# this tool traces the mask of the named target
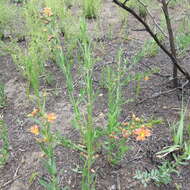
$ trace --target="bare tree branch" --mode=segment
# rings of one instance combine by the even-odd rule
[[[148,6],[141,1],[142,0],[137,0],[146,10],[148,14],[156,26],[163,35],[167,38],[168,38],[167,34],[164,32],[160,26],[156,21],[151,13],[147,7]]]
[[[178,61],[175,56],[173,56],[171,52],[168,50],[166,48],[160,41],[157,36],[151,29],[149,25],[132,9],[127,6],[123,3],[121,3],[121,2],[117,0],[113,0],[114,3],[128,12],[132,15],[144,26],[146,30],[151,36],[155,41],[160,48],[169,56],[172,62],[177,68],[186,78],[189,82],[190,80],[190,76],[188,72],[187,73],[186,69],[181,67],[178,63]]]
[[[171,49],[172,54],[175,58],[177,57],[176,52],[175,44],[174,40],[174,36],[172,28],[170,19],[168,9],[168,3],[167,5],[166,0],[162,0],[162,3],[163,7],[162,7],[165,17],[167,28],[169,36],[170,49]],[[177,68],[175,64],[173,66],[173,78],[174,86],[177,87],[178,85],[177,72]]]

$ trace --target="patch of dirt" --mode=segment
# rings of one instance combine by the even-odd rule
[[[153,68],[160,68],[159,74],[155,73],[150,76],[148,81],[141,81],[139,95],[135,94],[136,83],[132,82],[128,85],[124,86],[123,94],[126,100],[135,97],[135,101],[127,104],[122,107],[122,114],[120,120],[122,121],[129,117],[132,113],[145,118],[152,118],[164,120],[161,124],[154,127],[152,136],[147,140],[143,142],[136,142],[133,138],[128,142],[131,148],[120,163],[116,166],[112,166],[105,160],[105,155],[101,154],[95,163],[93,168],[97,174],[97,190],[173,190],[179,187],[183,190],[190,190],[190,170],[189,166],[184,166],[179,168],[181,176],[173,175],[173,183],[166,185],[157,186],[152,182],[146,188],[138,181],[134,177],[136,170],[149,171],[158,167],[163,160],[157,158],[155,154],[164,147],[172,144],[171,130],[169,124],[173,123],[179,119],[180,115],[181,101],[180,97],[181,91],[172,90],[172,85],[170,80],[171,70],[171,64],[169,59],[161,51],[154,57],[148,57],[144,58],[132,68],[131,73],[146,72]],[[0,190],[42,190],[44,189],[39,183],[39,178],[49,179],[49,177],[44,169],[41,161],[43,157],[42,153],[33,136],[28,131],[32,123],[26,116],[32,110],[34,106],[26,95],[26,82],[17,68],[13,63],[9,56],[0,56],[0,82],[5,83],[5,91],[7,99],[7,106],[1,110],[8,128],[10,145],[10,156],[8,161],[4,167],[0,169]],[[130,58],[142,47],[144,40],[149,38],[147,33],[143,32],[124,29],[124,35],[127,34],[131,40],[125,40],[118,31],[123,27],[118,16],[118,10],[111,0],[104,1],[104,6],[100,20],[103,31],[98,40],[94,39],[98,45],[94,53],[95,58],[101,56],[101,60],[96,63],[96,68],[94,76],[94,87],[102,94],[98,98],[94,113],[97,126],[106,126],[106,103],[107,101],[106,96],[107,90],[101,86],[99,82],[101,77],[100,73],[105,65],[114,65],[117,52],[121,46],[124,51],[123,57]],[[61,132],[61,134],[75,141],[79,141],[79,136],[76,130],[72,128],[73,110],[70,104],[66,92],[64,76],[56,66],[51,64],[46,68],[54,73],[54,81],[53,85],[43,84],[49,91],[47,103],[47,111],[56,113],[58,117],[53,129]],[[56,157],[59,181],[61,187],[69,186],[70,190],[81,190],[81,175],[73,171],[82,166],[82,162],[80,158],[80,153],[61,146],[56,146]],[[134,25],[137,28],[142,27],[134,19],[130,17],[128,27],[132,29]],[[190,65],[190,59],[187,55],[182,64]],[[94,31],[93,25],[95,21],[89,21],[89,31]],[[113,35],[109,36],[107,28],[108,25],[112,26]],[[172,156],[167,156],[166,160],[173,160]],[[85,108],[81,108],[81,111],[85,112]],[[190,66],[186,67],[190,72]],[[185,97],[188,98],[188,90]]]

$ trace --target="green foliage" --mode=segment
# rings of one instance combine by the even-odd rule
[[[189,48],[190,42],[190,28],[189,30],[190,26],[189,15],[185,15],[185,16],[181,18],[180,23],[178,28],[178,32],[176,36],[176,40],[177,44],[178,47],[180,52],[183,53]]]
[[[12,27],[14,17],[16,16],[15,13],[15,8],[12,6],[10,9],[10,5],[7,4],[9,3],[3,0],[1,0],[0,3],[0,38],[2,38],[5,32],[10,33],[10,27]],[[7,11],[8,10],[10,11]]]
[[[145,57],[153,57],[157,55],[159,50],[159,47],[156,42],[152,39],[151,40],[147,40],[145,43],[143,48],[142,51]],[[158,39],[162,42],[164,38],[164,36],[162,34],[158,33],[157,35]]]
[[[45,168],[50,176],[50,180],[49,181],[43,180],[45,179],[40,179],[40,184],[46,188],[48,190],[60,190],[58,182],[58,178],[57,175],[58,173],[56,165],[55,153],[54,151],[56,144],[56,139],[54,136],[54,135],[50,129],[52,123],[56,116],[54,118],[52,121],[52,122],[48,120],[48,115],[45,111],[46,100],[46,96],[45,94],[41,97],[40,97],[42,101],[38,111],[33,116],[31,113],[31,120],[37,125],[35,125],[30,128],[35,127],[37,127],[35,131],[31,129],[30,130],[35,136],[39,135],[39,138],[37,138],[37,141],[42,151],[46,158],[46,159],[43,160],[44,169]]]
[[[162,150],[157,153],[157,156],[161,158],[165,156],[170,153],[174,153],[174,152],[179,150],[183,150],[182,158],[183,156],[186,160],[186,158],[185,158],[187,154],[188,151],[189,153],[189,148],[190,144],[189,140],[185,140],[189,138],[189,126],[185,127],[185,117],[186,109],[185,111],[182,105],[180,116],[180,120],[177,123],[172,125],[171,127],[172,131],[173,142],[174,144],[170,146],[166,147]],[[186,130],[187,132],[188,138],[185,138]],[[187,149],[187,152],[186,151]]]
[[[176,7],[174,6],[178,5],[179,1],[177,0],[173,0],[169,2],[169,6],[172,7]],[[180,0],[182,1],[184,0]]]
[[[190,43],[190,33],[185,33],[187,34],[183,33],[181,34],[180,34],[175,38],[177,38],[177,42],[179,47],[179,50],[183,52],[185,50],[189,47]]]
[[[81,20],[80,25],[80,29],[78,42],[80,47],[80,51],[82,56],[81,69],[83,74],[81,80],[84,81],[84,87],[81,88],[81,97],[77,98],[74,94],[73,83],[71,69],[71,65],[68,61],[68,58],[64,54],[62,49],[56,49],[55,54],[57,59],[57,63],[65,75],[68,93],[69,95],[70,101],[73,107],[75,116],[73,121],[73,125],[79,130],[82,138],[82,143],[87,149],[86,153],[86,157],[84,157],[84,166],[82,176],[82,189],[87,190],[92,188],[94,184],[94,178],[91,172],[92,165],[94,161],[94,157],[95,149],[94,151],[95,144],[96,134],[94,126],[93,117],[94,93],[92,79],[92,70],[94,62],[92,55],[90,43],[88,39],[87,33],[87,29],[86,25],[85,20]],[[84,116],[79,109],[79,106],[82,104],[86,106],[87,114],[86,112],[87,117]],[[75,148],[77,147],[69,141],[64,141],[67,145],[72,146]],[[59,39],[56,40],[59,42]],[[61,44],[56,44],[59,45]]]
[[[166,147],[162,150],[157,153],[158,158],[162,158],[169,154],[172,154],[175,160],[173,163],[168,163],[166,168],[164,168],[168,173],[169,174],[174,172],[178,174],[180,173],[175,169],[180,165],[185,165],[187,160],[189,160],[190,158],[190,147],[189,134],[190,136],[189,130],[189,126],[187,126],[187,134],[186,134],[185,121],[185,114],[187,110],[185,108],[185,111],[183,106],[182,104],[180,119],[175,125],[172,125],[172,130],[173,140],[174,144],[170,146]],[[180,154],[177,154],[178,151],[180,151]],[[187,135],[189,136],[185,138],[186,135]]]
[[[156,185],[160,186],[161,184],[165,184],[165,185],[169,184],[172,180],[171,175],[173,173],[178,173],[173,166],[169,162],[165,162],[160,166],[158,166],[158,169],[152,169],[150,172],[146,171],[143,172],[139,170],[136,171],[136,176],[135,174],[134,178],[140,180],[142,184],[146,187],[152,180]]]
[[[73,13],[69,8],[73,5],[74,0],[54,0],[31,0],[25,2],[19,9],[25,29],[24,32],[26,39],[24,46],[16,44],[16,40],[10,43],[14,44],[12,54],[14,61],[22,70],[28,82],[28,93],[29,95],[31,87],[38,98],[39,116],[35,121],[40,127],[39,144],[42,151],[47,158],[43,160],[44,166],[50,176],[49,180],[41,179],[40,183],[46,190],[59,190],[58,175],[58,169],[56,163],[55,152],[55,148],[57,144],[79,151],[83,162],[84,167],[80,171],[82,178],[81,186],[82,190],[90,190],[95,189],[96,175],[92,171],[96,157],[96,153],[101,146],[109,163],[114,164],[118,164],[129,149],[127,145],[128,139],[123,137],[122,130],[126,132],[131,132],[132,121],[129,121],[129,125],[122,128],[120,123],[122,109],[122,105],[129,101],[124,99],[122,92],[124,86],[128,85],[131,80],[137,82],[136,91],[136,96],[140,95],[140,81],[146,76],[150,75],[153,71],[135,74],[129,73],[133,65],[138,63],[144,56],[155,56],[158,52],[158,46],[154,41],[148,40],[140,51],[130,60],[130,64],[124,58],[122,49],[119,50],[115,60],[116,64],[105,66],[102,72],[102,78],[100,83],[107,91],[106,98],[107,113],[105,113],[107,121],[106,126],[96,126],[96,121],[94,115],[97,97],[93,82],[95,62],[93,48],[96,48],[90,37],[86,20],[81,15],[80,9]],[[74,116],[71,124],[73,125],[80,135],[80,142],[78,144],[69,139],[51,131],[50,124],[44,119],[45,109],[45,96],[41,103],[40,83],[44,78],[49,85],[54,81],[53,73],[47,72],[45,67],[49,62],[56,63],[62,72],[65,79],[68,96],[74,112]],[[152,180],[158,185],[163,184],[167,184],[171,182],[171,174],[176,172],[175,168],[185,160],[190,160],[190,150],[189,141],[184,138],[184,112],[182,112],[180,121],[174,128],[173,141],[174,139],[174,146],[168,147],[161,152],[163,157],[164,156],[177,150],[184,150],[183,157],[176,157],[174,166],[167,162],[155,169],[148,172],[143,172],[137,171],[135,178],[140,180],[145,186]],[[15,16],[16,6],[11,8],[10,12],[8,11],[6,1],[1,1],[0,5],[0,37],[3,35],[4,29],[7,25],[11,25],[13,16]],[[90,19],[97,18],[99,13],[101,2],[100,0],[81,0],[84,17]],[[2,127],[2,131],[0,135],[4,145],[0,151],[0,163],[5,163],[8,158],[8,135],[6,127]],[[146,16],[146,9],[136,1],[130,1],[126,3],[136,10],[144,19]],[[180,49],[186,49],[189,44],[189,34],[185,33],[177,38]],[[0,84],[0,107],[5,107],[5,101],[4,86]],[[76,84],[74,80],[73,72],[74,68],[80,78],[81,83],[75,88]],[[114,35],[112,26],[110,23],[108,38],[112,40]],[[136,124],[132,127],[138,130],[144,121]],[[157,123],[151,120],[147,125],[151,126]],[[4,122],[0,120],[0,126],[4,126]],[[44,15],[44,9],[50,13]],[[23,0],[15,0],[17,4]],[[151,0],[145,0],[146,5]],[[187,129],[190,135],[190,127]],[[35,179],[35,173],[31,180]]]
[[[8,134],[8,130],[6,125],[4,121],[2,116],[0,116],[0,145],[1,143],[0,152],[0,167],[4,165],[7,161],[9,157],[9,145]]]
[[[0,83],[0,108],[4,107],[6,104],[6,98],[4,90],[4,84]]]
[[[69,0],[56,0],[56,4],[54,0],[45,0],[45,5],[47,8],[51,8],[53,15],[53,16],[58,18],[61,20],[57,20],[58,23],[61,27],[61,23],[65,23],[62,21],[64,21],[67,16],[68,16],[69,12],[67,8],[67,6],[73,5],[72,4],[72,0],[68,1]]]
[[[177,124],[173,126],[173,137],[174,145],[176,145],[183,146],[184,140],[184,127],[185,115],[185,111],[183,109],[183,107],[182,107],[180,115],[180,119],[179,122],[175,123]]]
[[[159,48],[155,41],[153,40],[149,40],[145,43],[144,48],[144,56],[151,57],[156,56],[158,53]]]
[[[13,3],[22,3],[26,2],[26,0],[12,0]]]
[[[100,6],[101,1],[99,0],[83,0],[83,8],[84,16],[89,19],[95,18],[97,17],[99,12]]]
[[[1,1],[0,4],[0,21],[2,29],[4,27],[5,27],[6,24],[10,22],[10,20],[12,17],[10,16],[12,16],[10,12],[7,12],[8,5],[4,3],[6,2],[5,1]]]
[[[44,160],[44,162],[43,160],[44,166],[47,170],[51,177],[51,181],[49,182],[44,181],[46,180],[40,179],[40,184],[46,188],[48,190],[60,190],[59,185],[58,187],[57,172],[55,159],[53,154],[53,150],[49,149],[51,148],[49,146],[47,152],[52,152],[51,155],[47,154],[45,150],[44,152],[48,155],[48,160]],[[42,149],[43,150],[45,147],[42,148]]]
[[[46,26],[45,25],[43,20],[40,15],[40,9],[42,5],[37,1],[33,0],[24,5],[23,10],[23,16],[25,19],[25,25],[27,33],[29,37],[28,45],[26,49],[24,49],[19,46],[16,47],[14,53],[12,53],[13,59],[14,57],[14,62],[22,69],[24,74],[28,81],[28,94],[30,93],[30,89],[33,88],[35,96],[39,96],[40,77],[45,70],[44,64],[51,55],[50,51],[51,53],[50,43],[48,40],[48,33],[44,32]]]
[[[122,85],[122,81],[121,80],[124,74],[123,70],[122,69],[122,50],[119,50],[117,56],[117,71],[113,71],[115,70],[110,68],[112,67],[107,67],[107,69],[102,72],[106,74],[104,78],[105,84],[108,89],[108,111],[107,115],[108,119],[108,122],[106,130],[106,134],[108,135],[108,140],[105,145],[107,145],[105,147],[108,151],[108,160],[115,163],[117,159],[117,161],[121,159],[128,148],[126,148],[125,141],[121,140],[120,142],[115,142],[114,143],[115,139],[109,138],[109,134],[110,135],[114,132],[116,132],[119,125],[119,119],[121,111],[121,107],[123,103],[122,97],[122,93],[121,89]]]

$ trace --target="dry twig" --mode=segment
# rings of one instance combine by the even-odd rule
[[[173,56],[176,59],[177,56],[176,51],[174,39],[173,29],[172,28],[170,19],[169,15],[168,6],[169,1],[167,4],[166,0],[162,0],[162,4],[163,6],[162,8],[164,13],[167,26],[169,37],[170,49]],[[173,68],[173,79],[174,87],[177,87],[178,86],[177,71],[177,67],[174,63]]]
[[[148,14],[154,23],[155,25],[163,35],[167,38],[168,38],[168,36],[163,30],[160,26],[156,21],[150,11],[147,7],[148,6],[141,1],[142,0],[137,0],[146,10]]]

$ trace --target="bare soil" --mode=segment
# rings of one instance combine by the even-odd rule
[[[130,72],[146,72],[153,68],[160,68],[159,73],[153,73],[148,81],[141,80],[140,85],[140,93],[135,101],[125,104],[122,109],[121,122],[134,113],[139,117],[160,119],[163,120],[162,124],[158,125],[153,128],[152,136],[147,140],[142,142],[138,142],[132,139],[128,142],[131,148],[120,163],[115,166],[111,166],[106,160],[104,154],[100,154],[93,168],[96,172],[97,176],[97,190],[171,190],[179,189],[184,190],[190,190],[190,166],[188,165],[179,167],[180,177],[174,174],[172,183],[168,185],[162,185],[159,187],[152,182],[145,188],[140,182],[133,178],[137,169],[150,171],[151,169],[156,168],[165,160],[173,161],[173,157],[170,155],[163,159],[157,158],[155,154],[164,147],[172,144],[171,130],[168,124],[179,120],[180,114],[182,90],[173,90],[170,78],[172,69],[170,59],[160,50],[156,56],[143,58],[139,63],[134,66]],[[7,104],[0,112],[3,116],[8,128],[10,145],[10,155],[9,159],[4,167],[0,169],[0,190],[41,190],[44,188],[39,185],[39,179],[43,177],[48,180],[48,176],[42,165],[42,153],[33,136],[28,130],[32,124],[26,115],[30,113],[34,106],[26,95],[26,81],[13,62],[10,56],[0,56],[0,82],[5,83],[5,91],[7,99]],[[114,65],[116,52],[121,46],[124,51],[123,57],[129,58],[133,56],[142,46],[145,39],[149,39],[149,35],[144,31],[135,31],[131,29],[142,27],[131,16],[127,26],[123,26],[118,15],[118,9],[110,0],[106,0],[100,18],[100,22],[102,25],[102,33],[100,33],[99,38],[93,40],[98,44],[93,56],[102,58],[96,64],[96,69],[94,75],[94,86],[103,96],[99,97],[94,114],[99,125],[105,125],[107,119],[100,117],[100,114],[106,114],[106,90],[100,84],[100,73],[104,66],[108,64]],[[71,122],[73,115],[73,111],[67,97],[64,77],[60,70],[52,63],[46,68],[54,74],[54,82],[52,86],[44,83],[41,87],[49,89],[47,105],[47,111],[56,113],[58,118],[53,128],[62,132],[60,133],[74,140],[78,140],[78,134],[76,130],[72,129]],[[71,190],[80,190],[81,175],[72,170],[82,165],[79,152],[59,146],[56,149],[56,154],[58,173],[61,187],[69,186]],[[135,82],[132,82],[123,88],[123,93],[126,100],[135,97]],[[182,61],[190,72],[190,56],[185,56]],[[95,21],[89,21],[89,30],[93,34],[94,30],[93,25]],[[188,101],[189,91],[187,87],[184,93],[185,101]],[[37,176],[34,181],[30,182],[31,177],[34,173]],[[112,33],[111,37],[107,26],[111,26]],[[128,40],[124,38],[125,34],[129,36]],[[187,122],[190,114],[187,111]],[[80,80],[76,86],[80,84]]]

